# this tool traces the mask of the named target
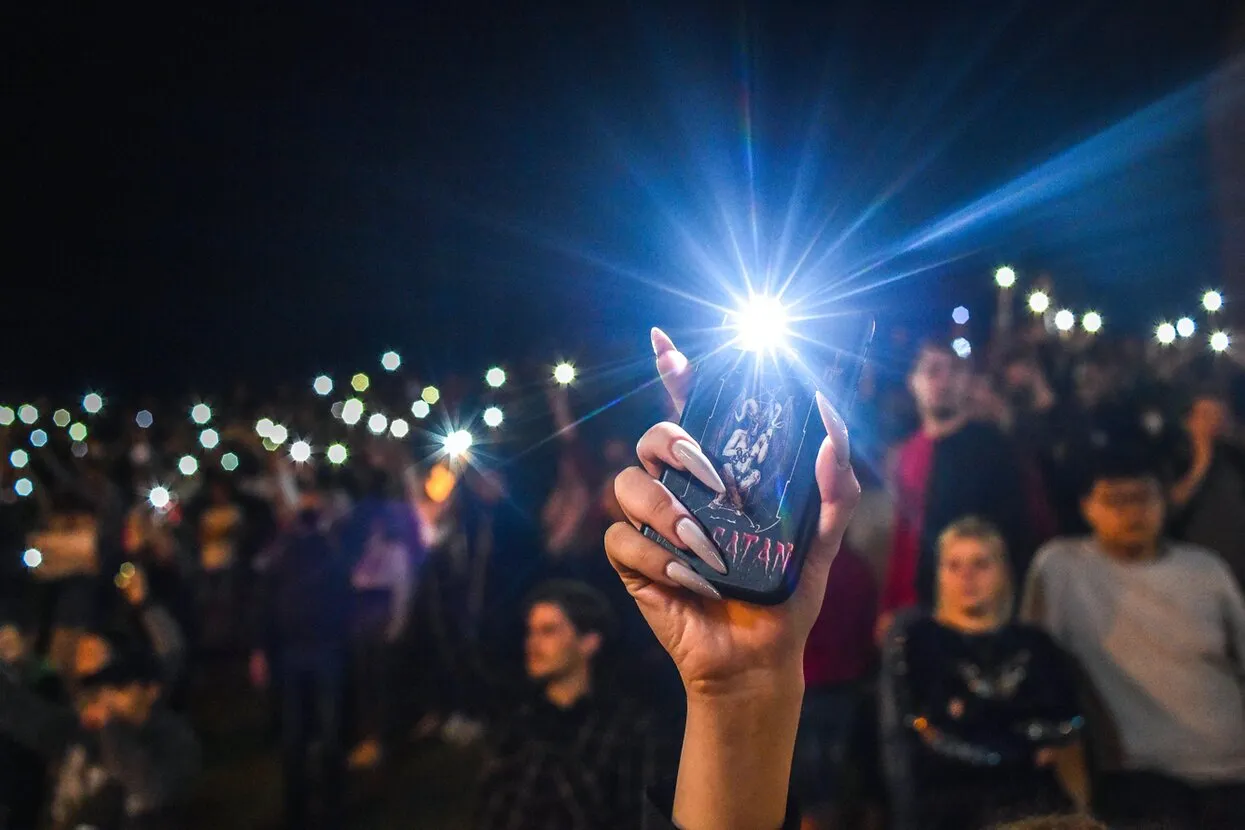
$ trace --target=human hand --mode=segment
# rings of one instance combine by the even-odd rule
[[[642,466],[625,469],[616,480],[616,495],[630,522],[614,524],[606,534],[606,553],[654,633],[675,662],[691,700],[699,698],[765,695],[779,689],[802,689],[802,656],[805,642],[823,601],[829,570],[861,491],[851,467],[849,441],[845,426],[828,401],[818,395],[818,406],[829,436],[819,450],[815,471],[821,502],[817,533],[807,554],[797,589],[785,603],[766,607],[720,598],[709,583],[642,533],[638,529],[647,524],[714,566],[715,549],[688,513],[657,479],[665,465],[685,470],[719,492],[723,489],[716,472],[689,435],[673,423],[660,423],[648,431],[636,448]],[[652,337],[658,370],[678,412],[683,411],[694,373],[687,359],[661,330],[653,329]]]

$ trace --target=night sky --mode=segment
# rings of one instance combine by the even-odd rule
[[[945,216],[1228,63],[1242,19],[1227,2],[988,2],[537,3],[302,4],[291,8],[178,3],[144,15],[88,4],[25,4],[6,13],[6,192],[14,209],[0,314],[6,336],[0,391],[99,385],[135,388],[307,375],[320,367],[370,361],[391,346],[415,363],[449,363],[467,372],[501,357],[643,347],[652,322],[677,330],[711,323],[706,310],[653,284],[719,303],[742,284],[727,246],[728,228],[742,230],[756,271],[785,262],[822,227],[820,271],[800,275],[800,290],[810,294]],[[1096,145],[1118,165],[1098,176],[1074,154],[1048,170],[1049,198],[957,231],[938,243],[885,262],[850,288],[922,267],[922,273],[855,296],[887,321],[945,314],[960,300],[986,311],[989,270],[1002,261],[1053,272],[1074,302],[1094,305],[1124,326],[1149,319],[1220,279],[1220,239],[1203,90],[1199,86],[1168,108]],[[1164,118],[1168,136],[1151,146],[1133,140]],[[757,234],[750,233],[749,168],[758,206]],[[845,231],[885,193],[859,229]]]

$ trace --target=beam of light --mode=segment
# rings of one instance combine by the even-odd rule
[[[84,397],[82,401],[82,407],[85,412],[92,415],[97,414],[102,410],[104,403],[102,396],[95,392],[89,392]]]
[[[333,389],[333,380],[328,376],[323,374],[316,377],[313,381],[313,391],[321,397],[329,395]]]
[[[147,497],[150,505],[157,510],[163,510],[168,507],[171,501],[171,493],[167,487],[160,485],[156,485],[149,490]]]
[[[1043,314],[1050,308],[1050,297],[1044,292],[1039,290],[1031,293],[1028,299],[1028,306],[1031,312],[1035,314]]]
[[[1076,315],[1069,309],[1061,309],[1054,315],[1054,323],[1056,328],[1062,332],[1067,332],[1072,330],[1076,322]]]
[[[1010,266],[1002,266],[995,271],[994,279],[997,286],[1004,289],[1008,289],[1014,286],[1016,281],[1016,273]]]
[[[1175,326],[1168,322],[1162,322],[1156,327],[1155,334],[1156,340],[1163,345],[1170,345],[1175,341],[1177,334]]]
[[[1085,331],[1092,334],[1099,332],[1102,328],[1103,322],[1101,315],[1095,311],[1089,311],[1084,314],[1082,318],[1082,326]]]
[[[490,428],[496,428],[500,426],[504,419],[503,411],[498,406],[491,406],[484,411],[482,417],[483,422]]]
[[[1181,317],[1176,323],[1175,327],[1177,335],[1182,338],[1187,338],[1192,337],[1196,330],[1196,325],[1192,318],[1186,317]]]
[[[211,407],[205,403],[201,402],[195,404],[190,411],[190,416],[193,423],[200,426],[204,426],[211,421],[213,414]]]
[[[1223,302],[1223,298],[1220,292],[1213,290],[1209,290],[1204,293],[1202,299],[1203,308],[1208,312],[1213,313],[1217,312],[1222,309]]]
[[[1210,348],[1217,353],[1221,353],[1225,351],[1230,347],[1231,343],[1230,337],[1226,331],[1216,331],[1210,336],[1209,341]]]

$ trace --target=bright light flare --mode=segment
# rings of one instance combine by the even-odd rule
[[[1216,331],[1210,336],[1209,341],[1210,348],[1217,353],[1225,352],[1231,346],[1231,340],[1229,334],[1224,331]]]
[[[1156,327],[1155,334],[1156,340],[1163,345],[1170,345],[1175,341],[1177,334],[1175,326],[1168,322],[1162,322]]]
[[[328,376],[323,374],[316,377],[313,382],[313,391],[318,395],[323,397],[329,395],[333,389],[333,380]]]
[[[388,372],[394,372],[401,366],[401,357],[397,352],[392,350],[384,353],[381,358],[381,364],[383,369]]]
[[[1042,291],[1038,290],[1031,293],[1028,298],[1028,306],[1031,312],[1035,314],[1043,314],[1049,309],[1051,301],[1049,295]]]
[[[1189,338],[1196,332],[1196,325],[1192,318],[1186,317],[1182,317],[1177,322],[1175,327],[1178,335],[1182,338]]]
[[[730,327],[736,332],[735,343],[741,350],[762,353],[774,353],[786,347],[790,332],[789,328],[790,320],[787,310],[778,298],[764,295],[756,295],[749,298],[742,308],[732,313]]]
[[[157,510],[163,510],[168,507],[171,501],[171,494],[168,488],[161,485],[156,485],[148,492],[148,500],[150,505]]]
[[[27,549],[23,554],[22,560],[24,565],[30,569],[36,569],[42,564],[43,558],[41,551],[33,547]]]
[[[996,270],[994,277],[996,283],[1000,288],[1007,289],[1013,287],[1016,281],[1016,273],[1010,266],[1002,266]]]
[[[1208,312],[1213,313],[1217,312],[1222,309],[1223,301],[1222,294],[1218,291],[1210,290],[1204,293],[1202,299],[1203,308]]]
[[[102,410],[104,402],[102,396],[94,392],[90,392],[85,395],[82,401],[82,407],[85,412],[92,415],[97,414]]]
[[[312,453],[312,448],[310,444],[303,440],[296,440],[291,445],[289,449],[289,455],[292,460],[297,463],[305,463],[310,460]]]
[[[194,405],[190,412],[190,416],[193,423],[200,426],[206,425],[212,418],[213,413],[209,405],[201,402]]]
[[[483,422],[490,428],[496,428],[501,425],[504,419],[504,415],[501,409],[496,406],[491,406],[484,411],[482,417]]]
[[[506,381],[506,373],[501,367],[492,367],[485,373],[485,380],[488,386],[492,388],[500,388]]]
[[[1062,332],[1067,332],[1072,330],[1076,322],[1075,314],[1070,309],[1061,309],[1054,315],[1054,324],[1057,329]]]
[[[563,362],[555,366],[553,372],[553,379],[559,384],[565,386],[570,384],[575,380],[576,374],[575,366],[568,362]]]
[[[473,437],[471,433],[464,429],[459,429],[451,432],[442,438],[442,443],[445,453],[452,458],[460,458],[466,454],[472,445],[473,441]]]
[[[1092,334],[1100,331],[1104,322],[1100,314],[1094,311],[1089,311],[1082,316],[1082,326],[1085,331]]]

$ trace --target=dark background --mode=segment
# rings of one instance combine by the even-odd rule
[[[921,273],[854,296],[890,324],[940,321],[961,301],[986,314],[993,266],[1011,261],[1025,277],[1048,270],[1071,303],[1101,310],[1111,325],[1141,329],[1156,318],[1194,309],[1200,291],[1223,280],[1223,190],[1237,187],[1213,154],[1214,118],[1226,88],[1203,80],[1228,65],[1242,20],[1238,5],[1224,2],[1105,2],[549,3],[262,4],[170,4],[158,10],[62,3],[23,4],[6,12],[5,188],[11,208],[0,324],[5,332],[0,393],[159,388],[307,376],[323,367],[373,366],[381,350],[397,347],[409,365],[475,372],[492,360],[578,356],[582,365],[643,348],[653,322],[678,331],[711,324],[716,316],[689,297],[720,304],[742,289],[739,260],[754,273],[786,273],[819,226],[826,226],[792,293],[831,298],[917,268]],[[1020,196],[899,257],[887,258],[956,211],[1036,168],[1040,174]],[[757,232],[752,231],[748,169],[755,183]],[[880,265],[848,284],[843,276],[879,259]],[[741,239],[742,260],[731,257],[728,227]]]

